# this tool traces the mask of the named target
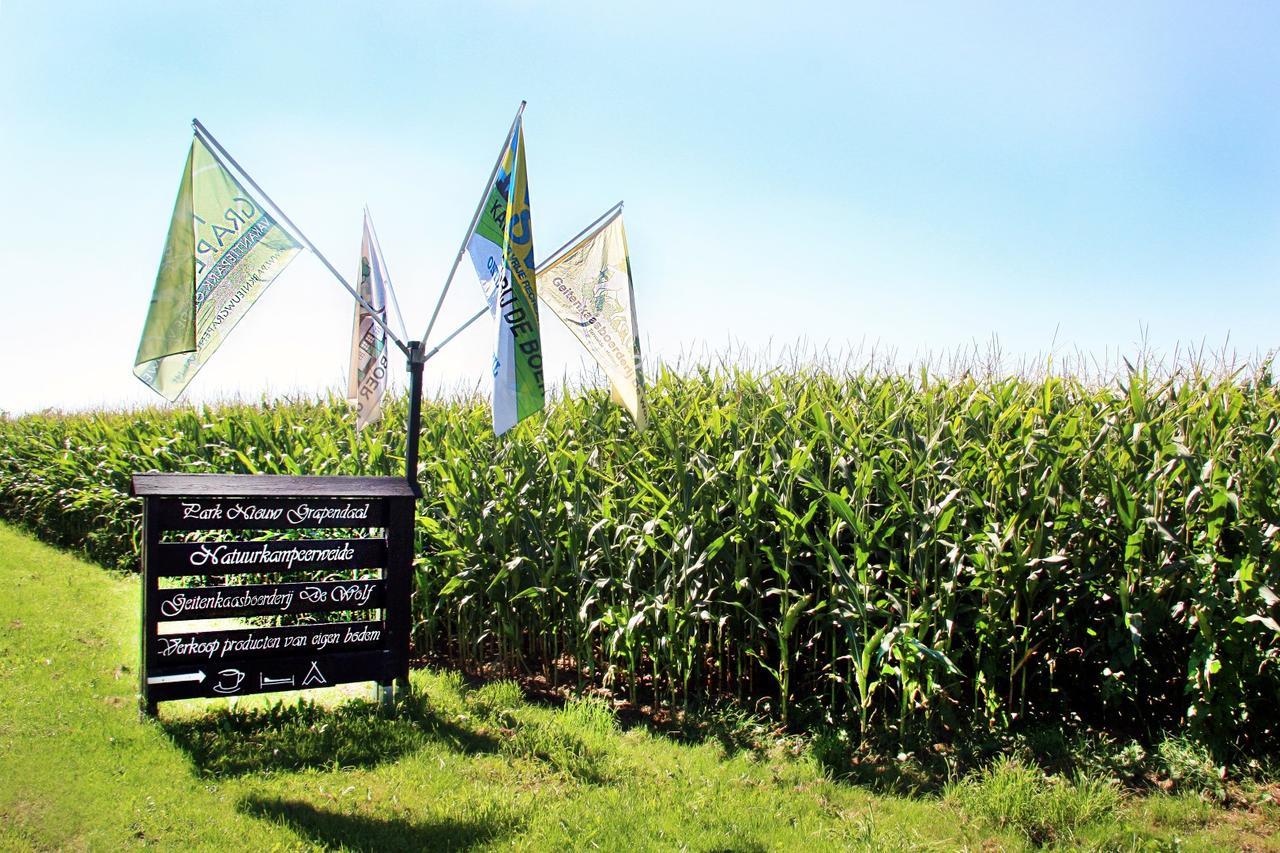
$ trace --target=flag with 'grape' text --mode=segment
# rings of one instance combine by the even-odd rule
[[[135,361],[134,375],[172,403],[177,398],[252,305],[302,248],[238,182],[197,135],[189,151],[151,301]]]

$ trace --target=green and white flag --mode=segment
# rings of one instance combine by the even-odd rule
[[[492,417],[494,430],[499,436],[524,418],[544,408],[545,396],[535,274],[534,249],[521,120],[517,119],[474,227],[467,241],[467,250],[484,291],[495,326]]]
[[[175,401],[245,313],[303,247],[256,202],[197,136],[189,151],[149,309],[135,361],[134,375],[168,400]]]
[[[644,429],[647,420],[633,287],[622,212],[620,205],[603,223],[572,243],[537,269],[539,295],[544,304],[561,320],[598,363],[609,380],[613,398],[627,408],[639,428]]]
[[[348,397],[356,406],[356,431],[379,419],[389,376],[388,365],[387,336],[384,325],[376,321],[372,313],[357,300],[352,337]],[[385,324],[387,316],[387,278],[382,260],[376,248],[367,210],[364,219],[360,266],[357,282],[357,292]]]

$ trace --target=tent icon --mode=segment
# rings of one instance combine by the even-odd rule
[[[319,685],[328,684],[327,680],[318,667],[317,662],[312,660],[307,674],[302,682],[302,687],[306,687],[319,684]]]

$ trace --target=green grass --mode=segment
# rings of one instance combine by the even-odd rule
[[[0,525],[0,792],[0,849],[159,847],[163,848],[414,850],[431,849],[781,850],[1025,847],[1038,843],[1083,844],[1109,849],[1276,847],[1279,821],[1273,807],[1231,812],[1194,797],[1122,795],[1114,789],[1053,781],[1013,763],[955,785],[944,798],[890,796],[828,778],[815,758],[789,738],[762,749],[740,749],[717,738],[683,744],[640,728],[620,729],[607,706],[585,698],[557,707],[529,704],[510,681],[469,688],[457,674],[417,670],[411,696],[393,717],[371,703],[348,699],[331,707],[311,702],[274,703],[271,698],[162,706],[160,722],[141,722],[136,711],[137,578],[107,573]]]
[[[1029,840],[1039,844],[1074,841],[1076,830],[1106,821],[1115,815],[1121,803],[1119,788],[1104,781],[1082,777],[1071,780],[1046,778],[1039,770],[1008,758],[999,760],[982,772],[949,787],[945,799],[967,814],[1000,828],[1010,827]]]

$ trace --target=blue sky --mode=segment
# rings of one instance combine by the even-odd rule
[[[5,269],[0,410],[159,402],[130,372],[194,116],[207,125],[341,271],[355,271],[361,205],[371,206],[411,333],[421,333],[515,108],[523,97],[536,245],[546,254],[619,199],[624,199],[643,341],[651,359],[740,345],[876,347],[909,359],[998,341],[1011,360],[1080,351],[1098,359],[1135,351],[1141,338],[1164,353],[1188,344],[1266,354],[1277,342],[1273,300],[1280,271],[1280,61],[1274,47],[1280,12],[1275,3],[885,4],[647,4],[471,3],[76,4],[0,0],[0,268]],[[189,389],[190,400],[336,388],[343,380],[351,318],[350,300],[314,259],[301,257],[276,281]],[[475,387],[488,368],[488,333],[474,328],[427,368],[431,386]],[[551,376],[580,371],[584,356],[548,316],[544,344]],[[478,286],[463,267],[438,327],[446,330],[482,305]]]

